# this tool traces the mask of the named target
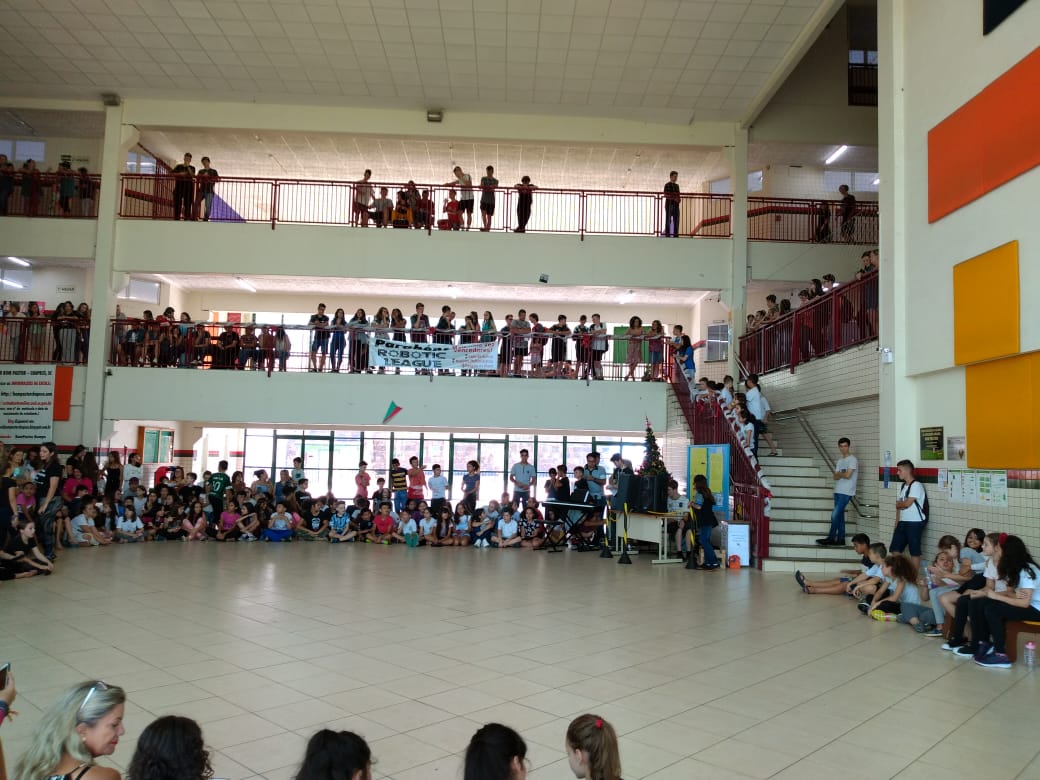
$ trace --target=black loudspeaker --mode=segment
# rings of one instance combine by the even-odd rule
[[[639,505],[642,495],[642,478],[633,474],[622,472],[618,478],[618,490],[613,501],[612,509],[619,510],[623,509],[622,503],[627,504],[630,511],[640,511]]]
[[[640,511],[663,512],[667,511],[667,475],[655,475],[641,478],[640,493],[638,504]]]

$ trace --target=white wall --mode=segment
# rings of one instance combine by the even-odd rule
[[[37,137],[2,135],[3,140],[21,141],[41,141],[45,143],[45,155],[41,158],[34,158],[38,169],[42,171],[57,170],[64,154],[71,156],[72,168],[86,167],[92,172],[97,172],[100,166],[102,139],[51,137],[41,138]],[[20,157],[12,160],[18,168],[25,160]]]
[[[802,286],[812,278],[822,278],[823,274],[832,273],[840,281],[853,279],[856,271],[861,267],[861,255],[868,247],[838,244],[810,244],[790,242],[751,241],[748,245],[749,262],[752,267],[752,278],[756,280],[783,280],[804,279]]]
[[[428,237],[423,231],[363,230],[340,227],[283,225],[272,231],[269,225],[186,223],[167,221],[123,220],[117,221],[115,266],[116,270],[161,273],[207,273],[219,270],[225,273],[374,278],[460,280],[515,284],[535,284],[540,273],[550,273],[554,285],[594,284],[624,287],[674,287],[716,291],[727,285],[731,242],[724,240],[670,240],[641,237],[587,237],[526,234],[521,236],[464,232],[440,232]]]
[[[270,377],[252,372],[162,370],[113,368],[105,384],[104,419],[117,420],[151,419],[160,408],[165,419],[211,424],[245,424],[249,423],[294,424],[306,427],[345,426],[361,429],[383,428],[381,420],[391,400],[404,409],[389,427],[467,431],[515,429],[539,431],[642,433],[645,419],[665,420],[665,394],[672,392],[665,383],[633,383],[568,381],[438,377],[431,381],[425,377],[276,373]]]
[[[70,300],[77,305],[81,302],[90,302],[92,287],[92,272],[85,268],[35,264],[31,270],[31,284],[23,290],[4,290],[4,296],[15,300],[34,301],[44,301],[44,309],[52,310],[57,303]]]
[[[824,167],[808,165],[795,166],[791,165],[768,165],[763,171],[763,186],[761,191],[753,194],[765,197],[836,200],[841,198],[835,187],[829,189],[824,186]],[[878,201],[878,191],[861,191],[853,189],[852,193],[861,201]],[[844,182],[851,187],[855,184],[855,180],[851,178]],[[834,167],[838,170],[847,170],[837,162]]]
[[[3,230],[0,234],[0,254],[15,256],[82,259],[93,258],[97,227],[96,220],[82,219],[3,217]]]
[[[751,143],[767,141],[826,143],[872,146],[877,144],[877,108],[849,106],[847,96],[848,35],[846,10],[841,8],[781,88],[750,127]]]

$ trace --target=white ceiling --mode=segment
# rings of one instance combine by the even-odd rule
[[[772,74],[779,70],[808,21],[828,0],[257,0],[0,0],[0,83],[8,96],[96,98],[108,90],[129,97],[202,99],[469,110],[492,113],[501,111],[620,117],[684,124],[696,120],[743,120]]]
[[[508,301],[516,304],[526,302],[573,304],[576,300],[590,303],[665,306],[691,306],[705,295],[706,291],[666,288],[635,288],[627,290],[603,286],[556,286],[551,283],[543,284],[510,285],[469,282],[449,282],[390,279],[328,278],[293,276],[239,276],[224,274],[165,274],[152,276],[158,281],[170,283],[184,290],[194,292],[246,292],[237,281],[241,277],[260,293],[284,295],[289,291],[296,295],[340,296],[369,299],[374,296],[403,307],[407,302],[421,298],[441,302],[457,299],[468,301]]]

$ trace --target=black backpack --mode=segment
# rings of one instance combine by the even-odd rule
[[[925,497],[923,503],[923,505],[918,503],[916,499],[914,499],[914,504],[922,516],[922,524],[927,524],[930,514],[930,507],[926,488],[925,490]],[[907,487],[907,495],[910,496],[910,490],[917,480],[913,480]]]

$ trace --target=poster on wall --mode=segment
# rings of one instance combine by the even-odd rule
[[[715,498],[716,511],[729,519],[730,467],[730,448],[728,444],[720,445],[692,445],[688,446],[687,489],[688,497],[692,501],[694,477],[702,473],[706,477],[709,489]]]
[[[495,342],[460,344],[408,343],[375,337],[369,354],[371,367],[401,367],[434,370],[472,370],[495,371],[497,367],[497,346]]]
[[[966,460],[966,438],[963,436],[948,436],[946,440],[946,459],[951,460],[962,461]]]
[[[997,508],[1006,508],[1008,504],[1008,483],[1007,472],[1002,470],[990,471],[960,470],[949,470],[946,488],[947,498],[950,503]]]
[[[944,460],[945,456],[943,447],[944,445],[944,430],[942,426],[931,426],[920,428],[920,460]]]
[[[5,444],[34,443],[51,440],[53,436],[55,367],[33,365],[24,367],[4,366],[0,370],[0,436]]]

